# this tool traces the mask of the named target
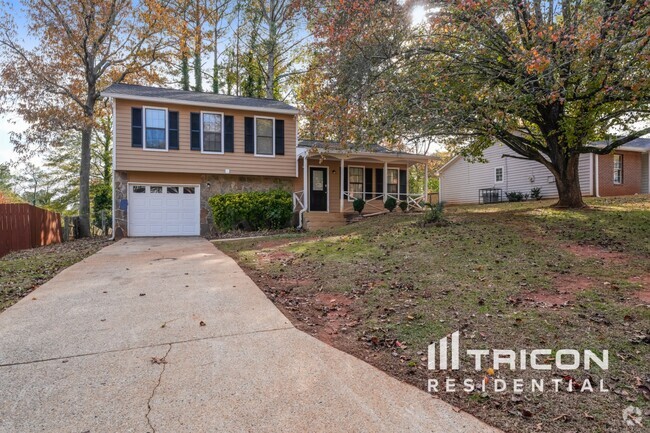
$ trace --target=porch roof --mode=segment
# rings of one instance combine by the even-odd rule
[[[337,142],[332,142],[312,140],[301,140],[298,142],[297,157],[331,157],[338,160],[343,159],[349,160],[358,159],[372,159],[382,161],[391,161],[400,160],[406,162],[425,162],[436,158],[434,156],[426,155],[421,155],[405,152],[391,150],[385,147],[376,144],[344,146]]]

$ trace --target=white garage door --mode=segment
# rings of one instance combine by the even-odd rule
[[[133,237],[140,236],[194,236],[200,234],[199,214],[200,210],[200,201],[199,186],[169,185],[147,185],[129,184],[128,213],[128,234]]]

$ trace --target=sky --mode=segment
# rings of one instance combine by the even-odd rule
[[[2,163],[17,159],[17,155],[13,152],[13,147],[10,142],[10,132],[21,132],[27,126],[21,119],[11,115],[0,116],[0,163]],[[26,22],[25,17],[21,10],[20,2],[16,0],[8,0],[8,4],[10,5],[14,19],[18,27],[18,38],[22,40],[27,46],[32,46],[37,42],[27,37],[27,32],[24,27]]]

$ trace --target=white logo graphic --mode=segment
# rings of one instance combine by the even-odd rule
[[[459,351],[459,331],[455,331],[451,336],[451,370],[460,370]],[[448,344],[449,336],[439,340],[439,355],[438,370],[444,370],[448,369]],[[428,369],[432,370],[436,370],[436,343],[432,343],[428,348]]]

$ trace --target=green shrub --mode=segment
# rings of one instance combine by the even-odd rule
[[[531,199],[540,200],[542,199],[541,188],[539,187],[535,187],[531,189],[530,195]]]
[[[397,200],[393,197],[388,197],[384,204],[384,208],[390,211],[391,213],[397,206]]]
[[[360,198],[356,198],[353,202],[353,206],[354,210],[360,214],[361,214],[365,206],[365,200],[359,197]]]
[[[423,213],[422,218],[422,223],[424,224],[437,223],[443,221],[444,208],[444,204],[441,202],[434,205],[427,203],[425,205],[428,209]]]
[[[93,224],[98,228],[110,228],[112,225],[112,186],[109,184],[94,184],[91,188],[93,194],[92,205]]]
[[[275,229],[287,227],[290,223],[293,211],[292,194],[282,190],[271,190],[264,192],[259,191],[236,193],[230,193],[213,196],[209,200],[215,225],[224,232],[237,228],[248,230]]]
[[[509,202],[520,202],[526,200],[528,197],[528,195],[518,191],[517,191],[506,192],[506,196]]]
[[[407,212],[406,211],[408,207],[408,203],[405,201],[400,201],[399,206],[399,207],[403,212]]]

